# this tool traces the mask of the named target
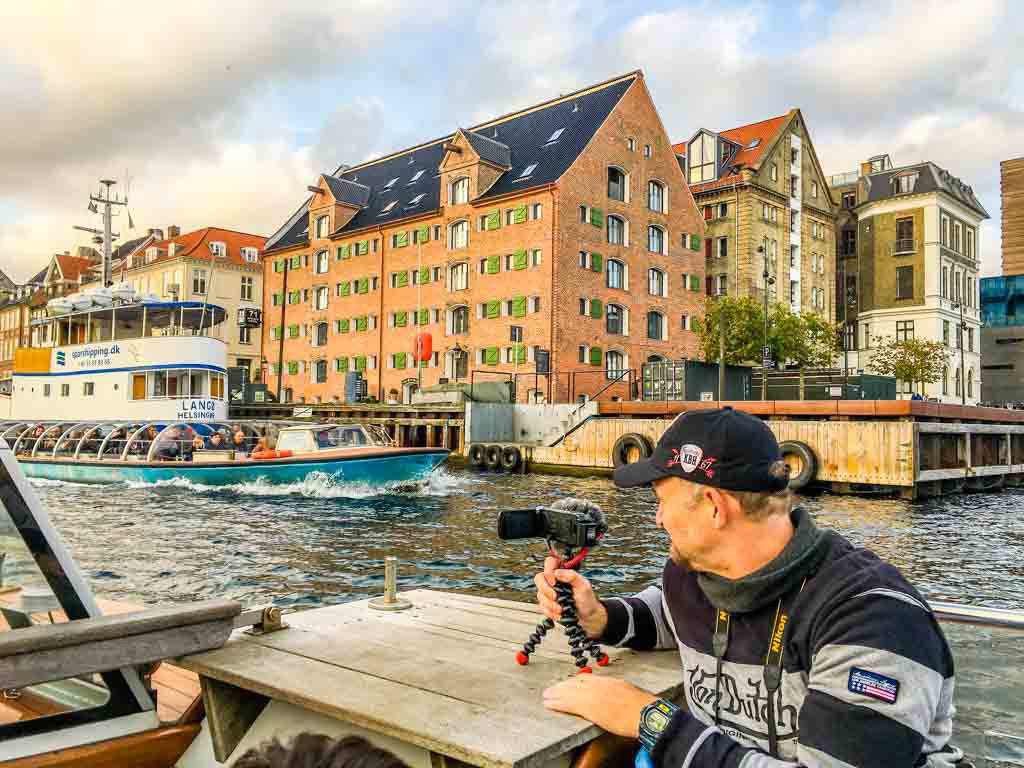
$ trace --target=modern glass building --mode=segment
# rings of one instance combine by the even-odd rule
[[[988,277],[980,279],[982,378],[982,401],[995,404],[1018,403],[1024,401],[1024,316],[1024,274],[1010,276]]]

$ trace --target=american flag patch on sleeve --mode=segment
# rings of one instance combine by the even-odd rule
[[[889,703],[896,703],[900,685],[899,680],[870,671],[861,668],[853,667],[850,672],[848,683],[848,691]]]

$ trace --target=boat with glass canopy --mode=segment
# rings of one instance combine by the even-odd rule
[[[182,478],[202,485],[231,485],[258,482],[285,484],[300,482],[317,473],[334,481],[378,485],[410,483],[422,480],[447,459],[448,450],[440,448],[397,447],[382,428],[358,424],[297,424],[281,422],[111,421],[0,421],[0,436],[10,447],[28,477],[77,482],[159,482]]]

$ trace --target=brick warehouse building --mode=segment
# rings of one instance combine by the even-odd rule
[[[343,397],[345,372],[358,369],[366,377],[368,394],[383,399],[396,389],[406,401],[417,380],[411,354],[416,332],[432,334],[434,355],[421,371],[423,385],[467,379],[475,369],[477,380],[498,380],[500,372],[532,374],[519,380],[518,399],[528,399],[538,350],[549,350],[553,400],[596,394],[623,370],[638,368],[644,361],[692,356],[698,345],[690,320],[703,312],[703,224],[641,73],[635,72],[376,160],[320,176],[311,195],[268,242],[264,254],[264,356],[273,388],[280,373],[282,399],[323,403]],[[625,384],[614,384],[602,397],[630,395]],[[522,329],[522,343],[510,341],[513,325]],[[547,386],[542,375],[537,388],[546,396]],[[572,392],[568,372],[577,372]]]

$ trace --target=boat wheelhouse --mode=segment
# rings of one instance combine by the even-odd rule
[[[16,350],[11,417],[26,420],[52,420],[81,421],[85,419],[211,421],[227,418],[226,380],[227,344],[209,333],[226,318],[222,307],[200,302],[168,302],[133,299],[126,301],[113,292],[107,304],[92,301],[89,307],[32,321],[32,347]]]

